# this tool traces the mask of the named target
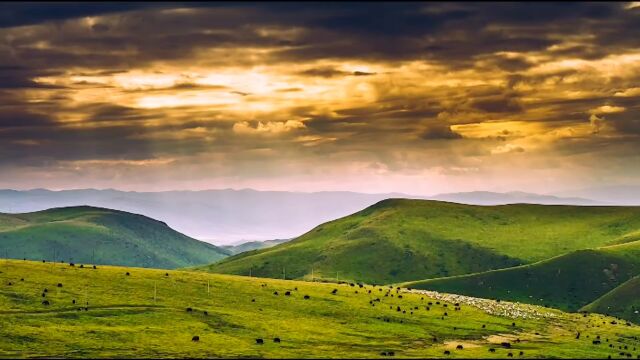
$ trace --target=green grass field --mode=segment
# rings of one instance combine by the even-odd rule
[[[592,302],[636,275],[640,274],[640,240],[635,242],[588,250],[580,250],[532,264],[517,267],[461,276],[403,283],[402,286],[448,292],[495,299],[502,299],[543,305],[570,311],[575,311]]]
[[[421,200],[391,199],[385,200],[352,215],[323,224],[294,240],[271,248],[246,252],[200,268],[199,270],[231,274],[281,278],[284,270],[286,278],[302,279],[317,278],[334,279],[338,278],[375,283],[388,283],[427,279],[474,273],[532,263],[577,250],[631,242],[640,239],[640,207],[601,207],[529,205],[477,206]]]
[[[609,314],[635,322],[636,324],[640,323],[640,275],[629,280],[581,309],[581,310]]]
[[[247,357],[379,358],[392,350],[395,357],[507,358],[510,352],[517,358],[581,357],[592,358],[620,357],[619,352],[629,353],[635,358],[640,352],[640,327],[599,315],[566,314],[556,310],[521,305],[512,307],[539,316],[531,318],[492,315],[462,301],[459,312],[453,303],[440,302],[420,294],[391,290],[387,287],[357,286],[255,278],[192,272],[101,266],[96,268],[16,260],[0,260],[0,357],[59,357],[70,358],[93,357]],[[510,342],[512,349],[501,348],[500,342]],[[264,345],[256,344],[256,338],[264,339]],[[592,344],[599,335],[601,344]],[[192,336],[199,336],[199,342],[192,341]]]
[[[115,264],[129,266],[164,268],[173,268],[210,263],[226,256],[225,251],[210,244],[193,239],[175,231],[162,222],[143,216],[120,211],[93,207],[82,206],[76,207],[58,208],[23,214],[0,214],[0,256],[19,259],[45,260],[61,260],[82,263]]]

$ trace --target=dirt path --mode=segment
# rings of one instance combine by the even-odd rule
[[[460,341],[447,341],[445,342],[444,343],[444,348],[450,350],[455,350],[458,345],[462,345],[465,349],[476,348],[480,347],[482,346],[476,343]]]
[[[16,310],[6,310],[0,311],[0,314],[4,315],[23,314],[40,314],[55,313],[74,312],[78,312],[78,308],[85,308],[82,306],[75,307],[71,307],[55,309],[35,310],[28,311]],[[148,309],[167,308],[166,306],[160,305],[133,305],[124,304],[120,305],[114,305],[92,306],[89,307],[89,310],[114,310],[137,309]]]

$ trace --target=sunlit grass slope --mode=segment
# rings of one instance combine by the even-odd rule
[[[625,350],[635,358],[640,351],[640,328],[599,315],[566,314],[556,310],[533,307],[529,312],[545,316],[526,318],[492,315],[462,301],[460,310],[455,310],[455,303],[435,300],[423,295],[383,287],[342,285],[244,277],[193,272],[100,266],[94,268],[17,260],[0,260],[0,357],[57,357],[64,358],[97,357],[141,358],[146,357],[216,357],[289,358],[302,357],[325,358],[381,358],[392,352],[394,357],[507,358],[510,352],[516,358],[565,357],[605,358]],[[510,350],[501,346],[501,342],[509,342]],[[592,344],[599,335],[602,344]]]
[[[640,273],[640,241],[588,250],[580,250],[532,264],[517,267],[461,276],[404,283],[402,286],[463,294],[487,298],[511,300],[548,306],[571,311],[575,311],[595,300]]]
[[[629,280],[581,309],[585,311],[592,311],[615,316],[629,320],[634,322],[640,325],[640,275]]]
[[[162,222],[140,215],[108,209],[82,206],[78,207],[57,208],[37,212],[21,214],[0,214],[0,256],[12,258],[40,260],[61,260],[82,263],[115,264],[119,265],[164,268],[174,268],[213,262],[225,256],[225,251],[207,243],[196,240],[175,231]]]
[[[355,214],[323,224],[294,240],[271,248],[248,252],[231,257],[200,269],[213,272],[248,275],[277,278],[283,276],[283,269],[287,278],[310,278],[312,274],[316,277],[331,279],[339,278],[384,283],[442,277],[479,272],[535,262],[576,250],[628,242],[638,239],[640,224],[640,207],[598,207],[531,205],[476,206],[424,200],[391,199],[382,201]]]

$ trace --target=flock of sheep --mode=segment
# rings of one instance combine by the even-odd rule
[[[558,315],[548,311],[542,311],[537,307],[531,305],[525,304],[486,299],[454,294],[440,293],[435,291],[419,290],[412,289],[411,292],[421,294],[437,300],[453,303],[461,303],[476,307],[489,314],[517,319],[530,319],[553,318]]]

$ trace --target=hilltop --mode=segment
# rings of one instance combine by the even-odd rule
[[[329,280],[346,279],[376,283],[392,283],[468,274],[532,263],[577,250],[630,242],[640,239],[640,207],[539,205],[521,204],[494,206],[479,206],[424,200],[390,199],[382,201],[349,216],[325,223],[289,242],[270,248],[246,252],[200,268],[200,270],[223,273],[278,278],[321,278]]]
[[[144,216],[110,209],[81,206],[75,207],[58,208],[24,214],[0,214],[0,253],[2,257],[39,260],[43,259],[81,263],[110,264],[142,267],[175,268],[213,262],[226,256],[227,252],[213,245],[193,239],[172,229],[164,223]]]
[[[0,350],[3,357],[43,358],[356,358],[425,358],[446,357],[445,352],[451,352],[450,357],[477,358],[506,358],[510,352],[514,358],[597,358],[616,357],[621,350],[636,358],[640,347],[640,327],[595,314],[586,316],[533,306],[510,304],[444,294],[423,294],[370,285],[328,284],[243,277],[193,272],[104,266],[80,268],[58,263],[46,263],[16,260],[0,260]]]

